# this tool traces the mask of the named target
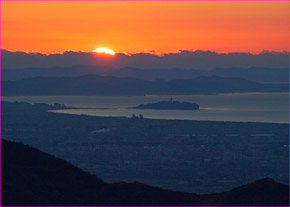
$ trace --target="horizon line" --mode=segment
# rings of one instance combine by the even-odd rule
[[[193,50],[180,49],[178,50],[166,52],[159,52],[154,50],[150,51],[126,52],[128,51],[120,52],[116,52],[115,55],[124,55],[129,56],[141,54],[148,54],[156,56],[163,56],[171,54],[179,54],[189,52],[187,53],[204,52],[209,52],[219,54],[226,54],[224,55],[233,54],[249,54],[257,56],[266,53],[281,53],[279,54],[285,53],[289,53],[289,51],[283,51],[265,50],[261,50],[261,51],[256,53],[252,52],[247,52],[227,51],[222,52],[211,50],[203,50],[199,49]],[[32,51],[28,50],[24,51],[16,49],[14,51],[2,48],[1,47],[1,52],[6,51],[12,53],[16,53],[35,54],[39,54],[47,56],[52,55],[62,55],[68,53],[83,53],[92,54],[96,54],[98,53],[92,51],[76,50],[66,50],[55,52],[48,52]]]

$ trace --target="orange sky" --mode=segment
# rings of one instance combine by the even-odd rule
[[[153,49],[159,52],[173,52],[181,49],[188,50],[210,50],[218,52],[245,52],[258,53],[263,50],[280,51],[289,51],[289,1],[279,2],[275,1],[255,2],[158,2],[94,2],[90,1],[84,2],[51,2],[47,1],[35,2],[1,1],[1,48],[13,51],[36,51],[44,53],[53,53],[66,50],[81,51],[91,51],[98,47],[108,47],[117,52],[130,52],[134,53],[148,51]]]

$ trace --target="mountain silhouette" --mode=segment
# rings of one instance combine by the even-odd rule
[[[224,205],[275,206],[288,206],[289,202],[289,186],[277,183],[273,180],[268,178],[259,180],[253,183],[239,187],[227,192],[217,194],[201,195],[170,191],[138,183],[123,183],[125,182],[111,184],[105,183],[99,178],[84,171],[59,158],[45,153],[21,143],[17,143],[1,139],[1,150],[2,156],[1,165],[2,169],[1,176],[1,204],[5,206],[39,206],[56,205],[60,206],[75,205],[145,205]]]
[[[163,69],[150,68],[144,69],[128,67],[122,68],[115,68],[99,67],[91,65],[74,65],[76,66],[66,67],[34,68],[12,69],[1,69],[1,80],[18,80],[26,78],[41,77],[74,77],[86,75],[88,74],[104,76],[127,77],[135,78],[145,80],[151,80],[162,79],[166,80],[181,79],[192,79],[201,76],[212,76],[214,75],[224,77],[237,77],[259,82],[280,83],[285,83],[289,81],[289,68],[259,68],[255,67],[243,68],[216,68],[208,70],[196,69],[173,68]]]
[[[288,84],[264,84],[239,78],[230,78],[215,76],[201,76],[191,79],[167,80],[169,81],[161,80],[150,81],[133,78],[121,78],[108,76],[86,75],[87,76],[73,77],[38,77],[12,81],[2,81],[1,84],[3,96],[38,96],[73,95],[77,96],[106,95],[174,95],[204,94],[223,93],[257,92],[288,92]]]

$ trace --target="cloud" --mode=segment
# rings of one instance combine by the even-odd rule
[[[178,53],[170,53],[160,56],[148,53],[142,53],[126,55],[127,54],[120,53],[110,57],[90,52],[77,52],[69,51],[62,54],[51,54],[47,55],[39,53],[12,52],[5,50],[1,50],[1,65],[2,69],[40,68],[61,67],[67,67],[79,65],[89,65],[101,68],[116,68],[131,67],[145,69],[164,69],[173,68],[196,69],[202,69],[224,68],[239,67],[243,68],[248,67],[284,68],[289,68],[289,52],[277,53],[279,52],[269,52],[265,51],[257,55],[249,53],[218,53],[210,51],[192,51],[182,50]]]

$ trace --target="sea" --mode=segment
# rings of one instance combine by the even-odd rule
[[[53,110],[50,112],[57,113],[97,116],[116,117],[131,117],[134,115],[138,116],[142,115],[144,118],[157,119],[193,120],[225,121],[246,122],[289,123],[289,92],[282,92],[280,93],[233,93],[221,94],[199,95],[157,95],[135,96],[29,96],[1,97],[1,101],[13,101],[35,103],[46,103],[50,104],[59,103],[64,104],[67,106],[82,108],[83,109],[75,109]],[[160,110],[138,109],[129,109],[140,104],[154,103],[160,101],[168,101],[170,100],[185,102],[192,102],[196,103],[200,106],[200,110]]]

